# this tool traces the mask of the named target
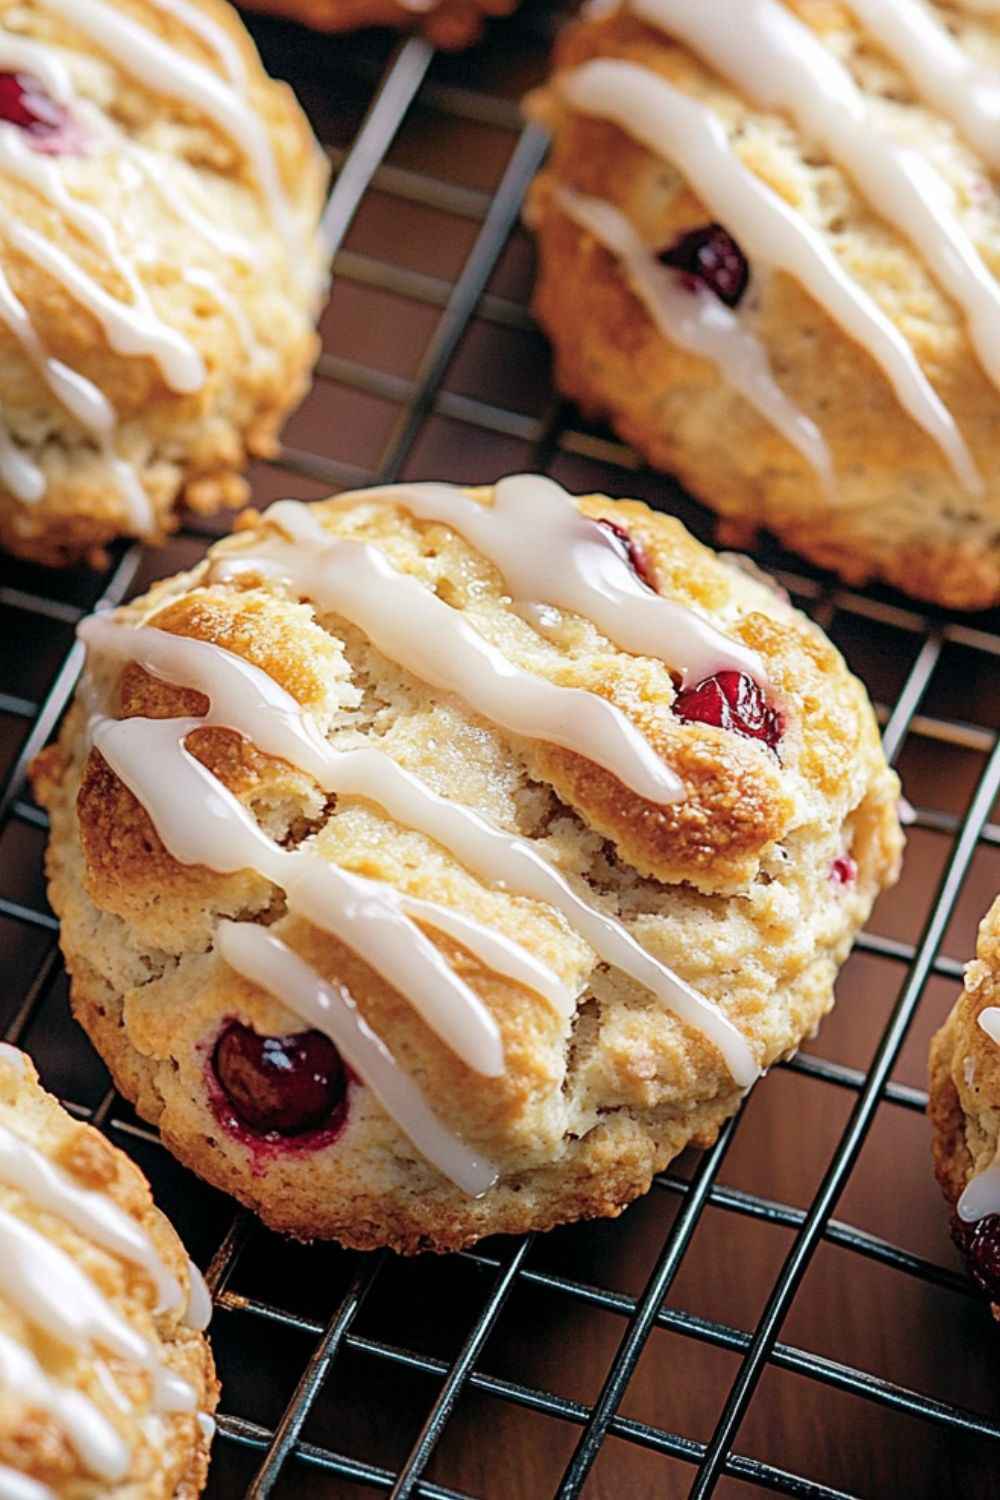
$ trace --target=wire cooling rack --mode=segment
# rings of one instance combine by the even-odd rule
[[[191,520],[164,552],[119,548],[103,576],[0,564],[0,615],[8,644],[0,702],[0,1016],[6,1037],[32,1050],[46,1083],[134,1155],[203,1265],[215,1298],[214,1342],[224,1385],[210,1494],[349,1496],[365,1489],[444,1500],[745,1494],[749,1489],[827,1500],[848,1496],[992,1495],[1000,1421],[989,1321],[958,1273],[929,1171],[922,1081],[928,1036],[948,1010],[980,916],[1000,883],[1000,828],[991,819],[1000,784],[996,680],[1000,620],[948,620],[883,591],[851,592],[765,545],[758,556],[832,635],[874,692],[887,749],[916,805],[905,876],[849,959],[818,1052],[806,1049],[762,1084],[708,1153],[684,1155],[620,1221],[483,1244],[465,1255],[415,1260],[285,1244],[179,1168],[112,1089],[102,1067],[66,1016],[65,983],[40,873],[46,819],[26,796],[24,768],[55,730],[82,663],[71,632],[80,616],[194,560],[223,521]],[[280,460],[253,473],[258,500],[410,476],[486,481],[515,468],[545,469],[573,488],[643,496],[711,536],[707,514],[608,435],[588,428],[551,396],[545,351],[527,313],[531,250],[517,223],[522,196],[546,149],[541,133],[521,123],[515,99],[543,70],[551,17],[529,8],[464,60],[439,58],[419,39],[320,40],[276,23],[254,23],[268,64],[298,86],[337,170],[325,224],[336,251],[335,286],[314,393],[290,424]]]

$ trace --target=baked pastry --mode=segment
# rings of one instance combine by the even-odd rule
[[[34,764],[34,788],[53,820],[47,868],[71,977],[74,1009],[123,1089],[181,1159],[291,1234],[409,1251],[456,1248],[488,1234],[619,1212],[685,1144],[708,1144],[762,1069],[794,1050],[831,1005],[835,971],[900,856],[896,776],[886,767],[867,696],[820,631],[760,580],[721,562],[670,517],[596,495],[576,502],[549,479],[518,475],[487,491],[419,484],[353,493],[312,507],[283,501],[214,548],[199,568],[82,627],[89,673],[59,741]]]
[[[372,26],[384,26],[419,30],[435,45],[448,50],[460,50],[479,40],[486,17],[509,15],[516,7],[519,0],[249,0],[247,8],[297,20],[324,31],[341,32]]]
[[[207,1290],[169,1224],[155,1207],[139,1170],[95,1130],[74,1120],[40,1087],[33,1065],[24,1054],[3,1043],[0,1054],[0,1494],[14,1500],[189,1500],[201,1492],[206,1474],[218,1385],[204,1330],[212,1309]]]
[[[1000,600],[1000,219],[991,173],[1000,163],[994,112],[1000,80],[1000,11],[959,0],[628,0],[619,6],[594,5],[557,42],[552,80],[528,104],[554,130],[554,150],[528,201],[541,259],[534,310],[554,343],[559,386],[657,465],[671,470],[724,518],[721,535],[744,543],[757,526],[852,582],[881,577],[916,595],[962,609],[991,606]]]
[[[249,456],[273,453],[279,422],[305,391],[317,346],[314,322],[326,280],[326,256],[317,229],[327,175],[324,159],[288,86],[269,80],[235,11],[217,0],[0,0],[0,543],[22,556],[52,564],[99,556],[102,545],[122,533],[161,541],[180,499],[203,512],[246,499],[242,468]]]
[[[964,987],[945,1024],[935,1036],[931,1045],[929,1113],[933,1132],[932,1146],[935,1174],[951,1210],[953,1238],[964,1257],[974,1283],[992,1302],[994,1316],[1000,1321],[1000,897],[980,924],[976,959],[966,967]]]

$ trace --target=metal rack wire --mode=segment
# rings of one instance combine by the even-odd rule
[[[479,1247],[457,1259],[477,1274],[480,1295],[463,1343],[448,1359],[358,1331],[360,1312],[379,1297],[387,1256],[344,1256],[344,1289],[325,1323],[272,1287],[263,1295],[235,1288],[239,1272],[259,1230],[244,1212],[234,1214],[217,1240],[207,1274],[218,1311],[311,1343],[311,1352],[276,1419],[266,1424],[223,1399],[218,1441],[259,1455],[245,1494],[263,1498],[299,1470],[403,1497],[468,1500],[470,1495],[429,1478],[429,1468],[460,1402],[471,1391],[579,1430],[556,1493],[560,1500],[580,1495],[609,1437],[688,1466],[691,1496],[708,1497],[726,1478],[810,1500],[841,1500],[850,1492],[737,1451],[740,1425],[764,1372],[779,1369],[962,1438],[1000,1440],[998,1421],[798,1346],[783,1335],[788,1312],[818,1247],[824,1244],[963,1298],[970,1292],[957,1272],[832,1216],[881,1106],[921,1113],[927,1096],[891,1076],[930,979],[958,980],[962,967],[941,946],[978,849],[1000,846],[1000,828],[989,819],[1000,788],[1000,742],[993,726],[936,712],[925,704],[944,653],[956,649],[1000,657],[996,622],[949,622],[886,594],[842,589],[772,553],[783,581],[826,627],[843,618],[888,627],[912,644],[912,662],[891,704],[880,706],[887,755],[895,762],[913,737],[981,755],[982,771],[962,813],[918,807],[915,825],[949,840],[949,853],[922,931],[914,943],[868,931],[858,949],[897,967],[905,976],[868,1066],[860,1069],[805,1053],[784,1066],[853,1102],[812,1201],[803,1208],[719,1183],[741,1119],[732,1120],[689,1177],[673,1168],[658,1179],[653,1191],[680,1204],[639,1294],[614,1291],[532,1263],[533,1239]],[[328,349],[320,359],[318,379],[372,394],[398,409],[379,461],[372,469],[288,446],[279,468],[331,486],[391,480],[403,472],[428,421],[435,416],[528,444],[532,465],[543,470],[570,456],[621,471],[618,491],[630,490],[641,466],[623,445],[581,426],[558,401],[535,417],[444,388],[448,370],[473,318],[520,331],[532,326],[523,304],[488,289],[546,145],[539,130],[521,125],[513,102],[441,78],[431,48],[414,38],[395,44],[376,82],[370,106],[349,150],[331,152],[338,173],[326,217],[338,278],[441,311],[413,378],[384,373]],[[482,1355],[514,1292],[527,1287],[572,1309],[597,1309],[621,1322],[621,1335],[592,1403],[485,1370]],[[789,1246],[756,1325],[745,1329],[666,1304],[708,1207],[785,1231]],[[333,1432],[306,1436],[331,1373],[349,1354],[436,1383],[436,1394],[404,1460],[393,1468],[339,1451]],[[626,1414],[621,1405],[655,1329],[731,1354],[735,1371],[712,1432],[701,1440]],[[478,226],[471,251],[453,283],[345,247],[354,215],[371,190],[445,211]],[[389,152],[416,105],[510,133],[510,158],[492,195],[395,164]],[[0,690],[0,715],[17,726],[20,743],[0,790],[0,838],[17,826],[41,831],[46,820],[25,795],[25,766],[50,738],[70,697],[82,660],[74,644],[55,663],[40,697]],[[140,548],[123,548],[95,584],[48,593],[37,572],[9,565],[0,601],[26,631],[44,624],[69,627],[88,609],[125,598],[143,562]],[[0,893],[0,920],[40,934],[40,957],[4,1015],[7,1040],[27,1038],[61,975],[53,919],[42,902]],[[70,1096],[67,1103],[128,1147],[160,1148],[110,1089],[91,1107]],[[364,77],[371,62],[340,46],[336,65]],[[181,538],[196,545],[213,527],[192,519]],[[538,15],[509,25],[540,29]]]

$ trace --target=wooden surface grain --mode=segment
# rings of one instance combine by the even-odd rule
[[[459,274],[516,138],[504,123],[477,123],[422,103],[410,115],[388,158],[397,173],[368,194],[344,245],[347,255],[323,321],[324,344],[342,378],[320,380],[286,430],[289,445],[374,471],[441,314],[436,304],[365,283],[380,262],[449,284]],[[482,1246],[484,1259],[385,1259],[305,1426],[303,1439],[393,1471],[403,1462],[486,1296],[507,1244]],[[781,1334],[782,1344],[1000,1420],[996,1333],[979,1303],[827,1242],[816,1253]],[[683,1199],[668,1182],[615,1221],[569,1228],[536,1240],[526,1269],[616,1294],[609,1309],[522,1276],[476,1366],[483,1374],[590,1405],[626,1328],[620,1299],[639,1296]],[[768,1368],[739,1433],[737,1451],[857,1496],[960,1497],[983,1500],[998,1493],[996,1448],[777,1367]],[[272,1430],[305,1364],[360,1261],[334,1246],[291,1246],[258,1228],[251,1232],[214,1325],[225,1412]],[[406,467],[410,476],[486,481],[534,461],[524,422],[543,422],[552,404],[547,350],[538,333],[477,316],[469,327],[444,382],[445,397],[490,403],[516,415],[507,432],[490,432],[455,416],[469,410],[453,400],[424,424]],[[846,1124],[852,1092],[778,1068],[753,1092],[718,1177],[719,1186],[797,1209],[807,1208]],[[907,796],[917,806],[961,818],[1000,719],[995,657],[970,641],[946,646],[899,762]],[[533,1500],[553,1493],[579,1434],[578,1426],[467,1387],[427,1470],[432,1481],[484,1500]],[[929,1132],[922,1114],[883,1102],[835,1217],[949,1269],[957,1266],[929,1165]],[[665,1305],[740,1334],[753,1329],[792,1241],[792,1229],[711,1203],[704,1212]],[[107,1084],[104,1069],[67,1017],[65,986],[46,926],[0,915],[0,1020],[9,1025],[33,985],[39,1002],[25,1039],[48,1085],[82,1106],[96,1106]],[[686,1332],[655,1329],[620,1408],[624,1416],[700,1442],[709,1439],[738,1365],[738,1354]],[[254,24],[271,67],[295,80],[325,142],[349,146],[390,42],[382,37],[317,42],[291,27]],[[72,638],[66,619],[32,617],[29,651],[15,590],[46,594],[64,606],[89,607],[101,580],[84,572],[54,576],[10,561],[0,564],[5,693],[41,699]],[[898,614],[871,618],[855,600],[805,586],[809,602],[881,704],[892,705],[924,640],[922,618],[897,598]],[[837,1009],[807,1051],[862,1071],[868,1066],[907,970],[893,958],[856,952],[840,975]],[[225,1235],[233,1209],[129,1127],[128,1110],[115,1108],[113,1134],[149,1172],[156,1194],[204,1265]],[[432,80],[512,100],[545,69],[541,11],[492,32],[471,57],[435,62]],[[604,433],[556,453],[550,471],[570,487],[636,495],[679,512],[705,538],[711,520],[665,478],[605,461]],[[879,905],[869,931],[906,945],[919,938],[950,846],[948,831],[913,830],[901,885]],[[685,1496],[694,1473],[688,1464],[611,1436],[584,1490],[590,1500]],[[41,830],[17,819],[0,836],[0,897],[44,912]],[[1000,886],[1000,849],[980,847],[942,949],[958,962],[971,956],[977,922]],[[927,985],[894,1079],[923,1088],[928,1039],[954,999],[955,980],[935,977]],[[260,1451],[219,1440],[208,1494],[218,1500],[240,1495],[260,1462]],[[501,258],[489,290],[524,307],[531,288],[531,243],[518,230]],[[362,1489],[297,1462],[287,1465],[274,1494],[344,1500]],[[279,467],[254,471],[255,504],[286,495],[315,499],[327,486]],[[192,532],[142,561],[136,588],[195,560],[204,542]],[[0,771],[11,765],[26,729],[22,716],[0,713]],[[436,206],[407,201],[407,173],[443,184]],[[370,1352],[374,1343],[414,1353],[432,1369],[411,1369]],[[300,1319],[284,1326],[245,1308],[253,1298]],[[725,1479],[719,1496],[745,1495],[752,1486]],[[675,1179],[692,1173],[694,1156],[674,1164]],[[805,579],[815,578],[791,559],[776,558]]]

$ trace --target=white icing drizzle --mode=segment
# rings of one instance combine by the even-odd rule
[[[146,0],[155,8],[174,17],[193,33],[215,53],[230,81],[242,93],[246,91],[247,77],[244,57],[235,40],[224,27],[212,20],[199,5],[187,0]]]
[[[156,1288],[159,1311],[167,1311],[179,1305],[181,1294],[177,1280],[167,1268],[144,1230],[105,1194],[81,1187],[44,1155],[5,1126],[0,1125],[0,1182],[22,1193],[36,1206],[61,1218],[94,1243],[144,1270]]]
[[[796,279],[849,335],[867,349],[891,383],[902,406],[941,449],[961,483],[969,491],[980,492],[983,485],[955,423],[924,374],[907,340],[862,287],[849,275],[822,236],[738,159],[719,115],[650,70],[625,60],[595,59],[559,76],[558,88],[573,109],[614,123],[658,156],[674,163],[696,187],[714,217],[729,229],[755,264],[780,270]],[[739,14],[729,14],[734,48],[752,32],[750,9],[758,0],[739,0]],[[666,24],[669,14],[659,0],[633,0],[633,7],[656,24]],[[729,0],[713,0],[711,5],[692,6],[683,0],[686,20],[716,17]],[[793,75],[796,63],[786,64]]]
[[[185,1326],[195,1331],[204,1332],[208,1327],[211,1320],[213,1309],[212,1299],[204,1277],[196,1264],[189,1257],[188,1262],[189,1286],[188,1300],[184,1317]]]
[[[977,1023],[982,1031],[996,1044],[1000,1046],[1000,1007],[991,1006],[983,1009],[977,1019]]]
[[[719,1050],[739,1087],[749,1087],[757,1072],[752,1052],[739,1031],[718,1009],[645,950],[623,926],[579,897],[564,876],[529,841],[503,832],[471,809],[441,796],[375,746],[339,752],[326,742],[308,712],[272,678],[246,660],[212,644],[147,627],[130,627],[101,616],[82,623],[79,633],[88,648],[120,660],[135,660],[155,676],[202,691],[211,703],[211,721],[231,727],[264,752],[283,759],[314,777],[325,791],[372,802],[403,826],[411,827],[448,849],[462,864],[486,882],[545,903],[558,910],[603,960],[625,972],[689,1025],[703,1032]]]
[[[409,1000],[424,1020],[467,1065],[486,1076],[499,1076],[503,1070],[503,1048],[496,1022],[476,993],[452,970],[436,947],[405,914],[403,897],[389,886],[343,871],[308,850],[286,852],[268,838],[240,802],[183,747],[186,736],[212,719],[112,720],[98,718],[92,725],[93,744],[122,781],[143,804],[165,847],[180,863],[203,866],[227,874],[251,868],[285,889],[288,909],[321,927],[349,946]]]
[[[1000,167],[1000,74],[974,62],[921,0],[847,0],[848,6],[889,55],[899,63],[923,99],[956,124],[964,136],[994,169]]]
[[[0,34],[0,70],[7,72],[26,73],[37,79],[49,95],[57,102],[63,104],[69,103],[73,95],[73,88],[69,70],[63,61],[51,47],[4,30]]]
[[[260,355],[261,347],[247,315],[237,299],[225,289],[217,277],[203,268],[187,267],[183,273],[185,281],[207,293],[229,319],[245,352],[253,364]]]
[[[160,1411],[194,1411],[195,1392],[162,1364],[155,1350],[116,1311],[91,1280],[74,1263],[66,1253],[4,1209],[0,1207],[0,1263],[3,1267],[2,1297],[44,1333],[76,1350],[98,1347],[151,1372],[154,1409]]]
[[[122,1320],[94,1283],[73,1262],[69,1256],[7,1210],[0,1207],[0,1296],[43,1332],[77,1350],[100,1347],[150,1371],[153,1412],[194,1412],[196,1394],[190,1385],[161,1362],[154,1349]],[[0,1184],[22,1194],[35,1207],[59,1217],[95,1245],[144,1270],[157,1291],[159,1313],[179,1306],[181,1289],[143,1229],[105,1194],[78,1186],[69,1175],[9,1128],[0,1124]],[[126,1477],[131,1459],[129,1447],[98,1406],[80,1392],[50,1377],[28,1349],[0,1330],[0,1387],[14,1390],[27,1405],[46,1411],[58,1424],[90,1473],[114,1483]],[[203,1299],[211,1306],[199,1272],[192,1265],[189,1327],[207,1327]],[[115,1405],[126,1414],[133,1410],[101,1361],[94,1368]],[[26,1058],[18,1049],[0,1043],[0,1062],[27,1075]],[[0,1499],[21,1494],[6,1470],[0,1470]]]
[[[25,224],[7,221],[1,231],[13,245],[61,284],[98,321],[112,349],[127,356],[147,356],[155,359],[171,389],[184,395],[200,389],[205,379],[204,365],[193,346],[154,316],[148,317],[143,308],[148,299],[142,291],[140,305],[131,306],[118,300],[87,274],[62,250]],[[135,289],[141,286],[129,271]]]
[[[406,484],[365,490],[359,494],[367,502],[396,504],[420,520],[444,523],[462,535],[501,571],[517,605],[546,603],[585,616],[623,649],[662,660],[679,672],[684,685],[696,683],[724,669],[744,672],[766,687],[766,671],[759,655],[721,632],[691,609],[658,595],[642,583],[603,527],[581,513],[566,490],[548,478],[523,473],[498,480],[490,506],[477,502],[459,487],[437,483]],[[280,502],[269,510],[269,518],[281,526],[287,513]],[[358,503],[359,492],[342,496],[337,504],[347,509]],[[298,512],[290,515],[292,527],[297,524]]]
[[[271,538],[219,570],[256,568],[287,580],[296,591],[314,601],[321,610],[341,614],[358,626],[379,651],[433,687],[456,694],[474,711],[511,733],[559,745],[602,766],[639,796],[661,805],[684,797],[683,782],[662,761],[639,730],[610,702],[584,690],[559,686],[518,667],[421,582],[395,569],[382,552],[369,544],[332,538],[302,504],[288,501],[269,508],[268,516],[292,539]]]
[[[62,1385],[49,1377],[30,1351],[0,1331],[0,1389],[6,1388],[17,1394],[26,1405],[44,1411],[58,1423],[82,1462],[92,1474],[112,1482],[120,1481],[128,1472],[130,1456],[128,1447],[113,1425],[95,1404],[74,1388]]]
[[[64,407],[101,444],[106,443],[114,431],[116,419],[113,409],[101,391],[87,379],[46,353],[24,306],[16,296],[1,267],[0,269],[0,319],[17,339],[26,356]]]
[[[144,286],[128,258],[122,253],[111,220],[91,205],[75,199],[66,188],[61,171],[52,159],[41,155],[27,144],[16,127],[0,128],[0,166],[51,203],[102,252],[128,287],[134,305],[118,303],[113,315],[116,326],[123,317],[138,325],[138,334],[133,333],[134,348],[108,337],[113,347],[127,353],[146,353],[155,359],[170,389],[184,393],[199,389],[205,382],[205,368],[200,356],[190,341],[159,318]]]
[[[991,1214],[1000,1213],[1000,1150],[991,1165],[970,1179],[959,1199],[957,1209],[958,1217],[969,1224]],[[995,1043],[1000,1045],[1000,1007],[990,1006],[983,1009],[977,1018],[978,1027]],[[971,1079],[968,1065],[972,1059],[966,1059],[966,1085],[970,1085]]]
[[[123,141],[118,144],[125,160],[140,171],[145,179],[156,191],[163,202],[176,217],[221,255],[247,267],[258,268],[263,258],[259,250],[250,239],[213,224],[194,207],[193,198],[202,193],[202,186],[196,175],[184,161],[178,160],[166,164],[153,153],[136,143]]]
[[[45,8],[56,13],[90,39],[151,90],[186,102],[209,117],[240,149],[253,172],[275,224],[293,251],[301,250],[296,232],[296,217],[284,191],[267,130],[251,104],[217,74],[176,50],[140,23],[99,0],[37,0]]]
[[[17,1472],[5,1465],[0,1465],[0,1500],[55,1500],[55,1492],[45,1485],[26,1475]]]
[[[108,463],[134,530],[142,536],[151,532],[155,520],[152,507],[133,466],[115,452],[112,444],[117,418],[111,405],[94,384],[45,352],[23,305],[16,296],[0,267],[0,319],[17,338],[26,355],[62,405],[90,432]],[[15,446],[4,428],[0,438],[0,472],[16,496],[26,503],[37,503],[45,495],[46,483],[43,471]]]
[[[209,1444],[213,1441],[216,1431],[217,1424],[215,1419],[211,1414],[204,1412],[197,1412],[197,1420],[202,1433]]]
[[[422,1093],[361,1016],[347,988],[324,979],[287,945],[255,924],[222,921],[217,932],[217,949],[226,962],[250,981],[266,989],[311,1026],[327,1034],[349,1064],[370,1089],[402,1131],[428,1161],[470,1196],[481,1196],[497,1181],[497,1168],[471,1150],[441,1124],[427,1104]]]
[[[885,218],[920,251],[937,281],[965,313],[968,334],[986,374],[1000,386],[1000,288],[955,214],[952,191],[926,159],[882,131],[849,72],[817,36],[778,0],[713,0],[712,5],[691,5],[688,0],[629,0],[638,15],[652,24],[670,29],[762,107],[789,113],[809,140],[817,142],[846,170],[874,211]]]
[[[972,1223],[991,1214],[1000,1213],[1000,1161],[995,1160],[992,1164],[969,1180],[958,1201],[956,1209],[958,1216],[963,1222]]]
[[[679,284],[676,274],[659,262],[653,249],[643,243],[630,221],[609,202],[558,185],[553,196],[561,210],[619,260],[631,287],[664,339],[715,364],[727,381],[799,451],[819,476],[827,492],[836,488],[829,448],[814,421],[785,395],[774,378],[765,347],[734,311],[705,289],[692,292]]]
[[[23,1076],[30,1076],[29,1064],[26,1054],[16,1047],[8,1043],[0,1043],[0,1063],[9,1067]]]

